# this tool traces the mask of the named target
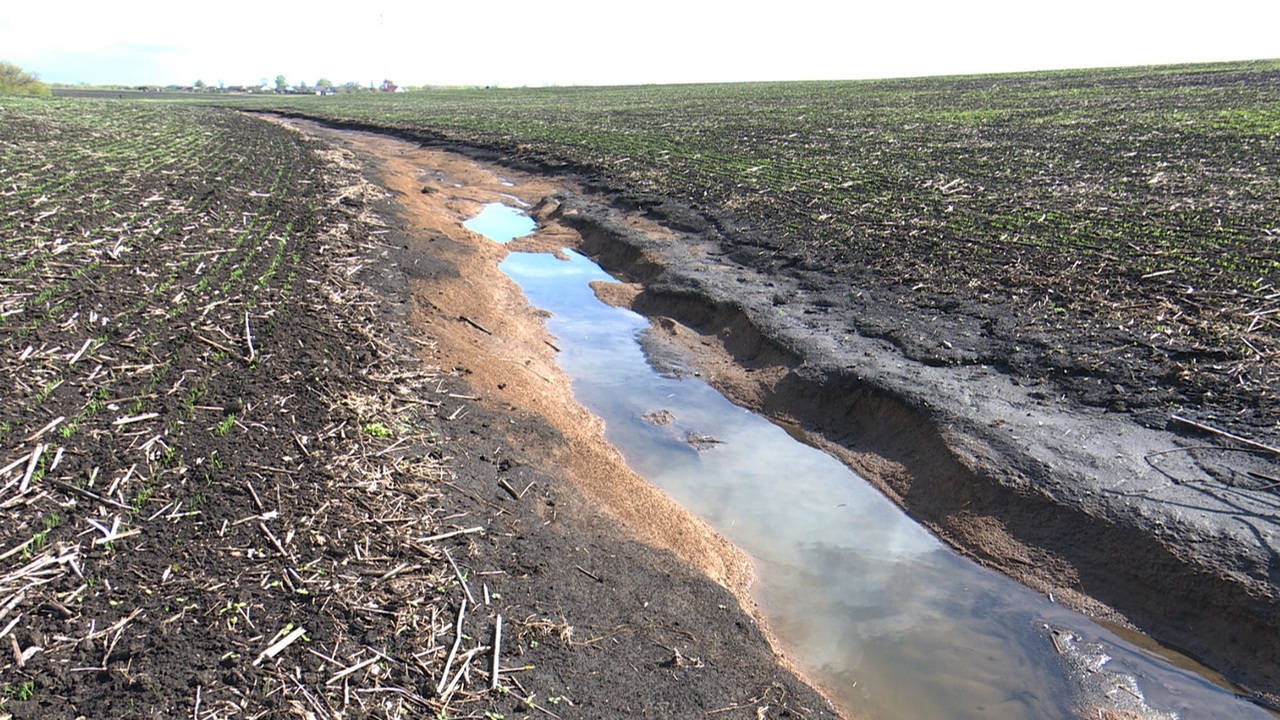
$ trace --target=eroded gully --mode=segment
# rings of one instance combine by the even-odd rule
[[[518,284],[530,303],[545,312],[552,340],[531,335],[523,341],[552,347],[552,366],[533,369],[549,376],[558,369],[572,378],[573,397],[603,423],[605,435],[634,471],[664,492],[638,495],[642,509],[631,508],[638,491],[629,479],[621,493],[609,489],[623,473],[607,465],[577,468],[575,474],[595,476],[593,494],[641,536],[675,550],[736,591],[748,606],[754,605],[789,661],[852,717],[925,718],[1147,717],[1271,717],[1265,712],[1157,652],[1142,649],[1076,613],[952,552],[836,459],[802,442],[803,436],[736,407],[699,378],[697,361],[652,330],[649,319],[597,300],[615,280],[572,248],[580,240],[565,226],[546,222],[534,232],[521,210],[547,192],[547,188],[518,188],[494,175],[501,192],[475,193],[465,180],[425,166],[419,169],[423,192],[445,196],[459,226],[486,211],[498,218],[497,225],[470,225],[475,233],[515,243],[507,247],[482,239],[477,250]],[[718,533],[746,553],[756,577],[748,591],[740,555],[718,543]],[[669,497],[716,531],[708,535],[700,523],[670,519],[684,513],[664,500]],[[525,223],[507,233],[506,222]]]

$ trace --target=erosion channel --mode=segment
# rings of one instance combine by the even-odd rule
[[[547,381],[537,393],[556,393],[559,372],[572,378],[573,397],[592,414],[578,416],[584,427],[602,431],[632,470],[663,491],[640,490],[631,476],[610,476],[612,456],[592,459],[596,449],[555,458],[587,485],[587,492],[647,542],[670,548],[732,590],[768,626],[778,651],[851,717],[898,718],[1185,717],[1264,718],[1273,716],[1202,675],[1202,669],[1173,652],[1141,648],[1088,618],[952,551],[801,430],[784,427],[732,404],[702,378],[717,353],[698,353],[698,333],[665,317],[650,319],[618,305],[640,306],[641,286],[619,283],[573,247],[599,250],[600,237],[587,244],[566,218],[577,212],[552,195],[566,187],[524,187],[491,174],[486,184],[510,189],[476,188],[455,168],[419,166],[410,182],[489,241],[477,243],[474,253],[513,279],[545,319],[550,334],[495,340],[490,320],[459,315],[459,325],[484,337],[474,346]],[[632,231],[660,236],[669,231],[634,216],[620,220]],[[497,314],[531,314],[506,296]],[[478,277],[462,281],[481,294],[490,280]],[[714,531],[669,504],[668,496]],[[539,217],[538,226],[513,206]]]

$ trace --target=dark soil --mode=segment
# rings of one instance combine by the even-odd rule
[[[203,110],[188,121],[241,143],[283,148],[270,159],[292,182],[260,193],[240,181],[261,160],[241,155],[221,167],[221,183],[154,173],[135,185],[117,184],[105,208],[146,207],[146,197],[199,198],[243,226],[233,207],[258,201],[286,236],[281,270],[240,286],[233,272],[224,293],[199,297],[194,275],[174,275],[196,303],[151,296],[159,268],[178,267],[195,249],[220,246],[199,222],[156,233],[147,253],[104,255],[93,276],[63,287],[78,313],[67,324],[57,293],[37,308],[53,321],[4,326],[1,373],[6,377],[0,501],[8,520],[0,530],[1,718],[190,717],[705,717],[835,717],[821,697],[780,666],[762,633],[731,593],[673,555],[639,543],[536,457],[562,441],[539,417],[513,417],[503,406],[479,401],[463,369],[430,369],[416,358],[433,340],[409,322],[410,282],[452,274],[404,231],[391,202],[373,208],[379,194],[340,153],[266,121]],[[26,302],[25,257],[4,263],[6,301]],[[68,362],[85,333],[75,317],[110,317],[104,340]],[[271,258],[245,249],[223,268],[246,267],[255,280]],[[500,678],[490,675],[498,618],[503,618]],[[47,249],[42,235],[28,227],[24,248]],[[77,418],[73,433],[41,430]],[[43,367],[63,373],[48,393]]]

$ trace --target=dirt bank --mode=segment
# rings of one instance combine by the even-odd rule
[[[518,652],[527,653],[532,666],[519,677],[526,687],[559,694],[575,704],[566,717],[696,717],[715,710],[726,716],[836,717],[821,696],[782,666],[743,599],[751,570],[739,551],[630,471],[602,435],[603,426],[573,401],[568,381],[555,364],[556,349],[538,314],[496,266],[508,249],[536,249],[526,240],[503,247],[460,226],[487,202],[516,199],[531,204],[566,187],[514,171],[495,172],[463,157],[374,134],[331,131],[305,122],[290,123],[354,152],[375,182],[391,192],[379,213],[393,219],[387,239],[393,247],[384,270],[390,284],[402,273],[408,320],[430,343],[421,347],[421,359],[449,376],[440,443],[454,454],[447,461],[470,515],[490,525],[489,541],[470,543],[471,566],[505,567],[505,574],[488,582],[526,627]],[[582,244],[576,229],[551,226],[538,234],[543,251]],[[658,226],[632,221],[660,237]],[[631,668],[620,675],[605,668]]]

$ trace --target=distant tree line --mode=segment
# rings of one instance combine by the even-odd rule
[[[344,94],[376,91],[387,92],[395,92],[398,87],[392,80],[384,80],[381,85],[375,87],[371,82],[367,87],[356,82],[347,82],[341,85],[336,85],[331,81],[325,78],[319,79],[314,86],[310,86],[304,81],[290,86],[285,75],[276,75],[274,82],[274,92],[282,94],[313,94],[327,95],[340,93]],[[268,87],[264,80],[263,88]]]
[[[379,87],[370,82],[367,86],[357,82],[347,82],[339,85],[326,78],[320,78],[313,85],[303,81],[291,85],[284,74],[276,76],[272,82],[264,78],[257,85],[226,85],[220,81],[217,86],[210,86],[200,79],[188,86],[170,85],[163,89],[171,91],[188,91],[218,93],[259,93],[328,95],[385,91],[394,91],[397,86],[389,80],[384,81]],[[157,88],[139,87],[138,89],[161,89]]]
[[[38,76],[27,72],[17,65],[7,61],[0,60],[0,94],[16,95],[51,96],[51,89],[49,85],[39,80]]]
[[[289,84],[285,75],[276,75],[272,85],[264,78],[259,85],[240,85],[228,86],[220,81],[212,87],[200,78],[189,86],[173,85],[163,86],[121,86],[115,85],[93,86],[97,89],[112,89],[147,92],[270,93],[327,95],[378,92],[395,92],[402,89],[390,80],[384,80],[381,85],[374,85],[371,81],[367,86],[357,82],[347,82],[339,85],[326,78],[319,78],[313,86],[304,81],[293,85]],[[0,59],[0,94],[48,96],[52,94],[51,86],[39,80],[38,76],[27,72],[17,65]],[[78,86],[58,85],[63,90],[89,87],[82,84]]]

